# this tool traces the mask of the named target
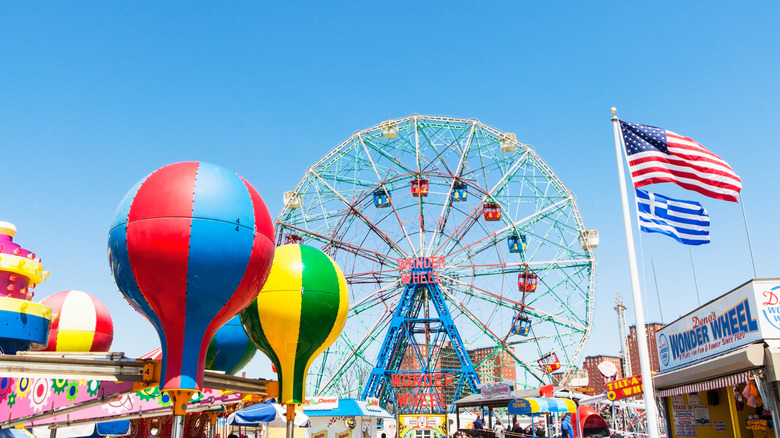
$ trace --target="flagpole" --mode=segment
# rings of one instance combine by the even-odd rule
[[[692,270],[694,279],[697,296],[698,305],[701,306],[701,302],[700,297],[698,285],[697,276],[696,276],[694,260],[692,252],[691,245],[687,245],[689,250],[690,257],[692,266]]]
[[[654,261],[652,257],[651,258],[651,262],[654,280],[657,298],[659,307],[659,311],[662,323],[664,322],[664,318],[663,316],[661,303],[659,290],[658,287],[656,273],[654,265]]]
[[[738,193],[739,200],[739,204],[741,205],[746,232],[752,264],[753,269],[754,273],[754,278],[758,278],[756,268],[752,247],[747,221],[746,217],[744,204],[740,193]]]
[[[633,236],[624,174],[623,159],[621,151],[620,130],[616,114],[616,108],[612,107],[610,111],[613,115],[611,119],[613,124],[620,190],[629,264],[637,334],[638,351],[643,387],[644,387],[643,396],[646,412],[648,438],[659,438],[657,411],[657,407],[655,403],[654,390],[647,340],[647,336],[644,316]]]

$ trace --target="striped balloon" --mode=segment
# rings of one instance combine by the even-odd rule
[[[277,371],[280,388],[279,404],[302,403],[305,398],[305,378],[313,359],[334,342],[342,330],[346,321],[348,306],[347,284],[342,271],[329,256],[317,249],[306,245],[289,244],[277,248],[269,277],[256,300],[240,314],[241,321],[253,343],[270,358]]]
[[[259,194],[247,181],[228,169],[213,164],[197,162],[181,162],[158,169],[133,187],[120,204],[109,234],[109,258],[114,278],[119,289],[134,308],[150,320],[159,334],[163,353],[161,384],[163,390],[197,391],[202,389],[204,361],[209,343],[218,329],[253,301],[269,273],[274,250],[272,222],[268,210]]]
[[[113,339],[113,324],[111,316],[105,305],[96,298],[82,291],[71,290],[58,292],[43,299],[40,303],[51,308],[55,316],[50,323],[49,342],[44,351],[97,352],[106,352],[110,350]]]

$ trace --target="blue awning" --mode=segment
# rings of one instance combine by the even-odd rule
[[[21,429],[11,428],[6,429],[0,428],[0,438],[36,438],[30,432],[25,429]]]
[[[304,408],[304,413],[311,417],[332,417],[341,416],[364,417],[387,418],[395,418],[385,410],[381,408],[373,408],[370,410],[366,408],[365,401],[353,399],[338,399],[338,408],[324,410],[310,409]]]

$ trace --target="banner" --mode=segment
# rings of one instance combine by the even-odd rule
[[[303,408],[307,410],[325,410],[338,409],[338,397],[317,397],[313,398],[306,398],[304,403]]]
[[[765,338],[780,338],[780,283],[776,280],[753,280],[699,308],[662,328],[656,334],[660,368],[662,372],[713,357]]]

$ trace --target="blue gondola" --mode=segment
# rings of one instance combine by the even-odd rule
[[[528,336],[531,326],[531,319],[525,316],[520,316],[516,321],[512,328],[512,332],[519,335],[524,336]]]
[[[526,237],[523,233],[519,235],[510,235],[507,239],[510,254],[511,253],[520,253],[524,251],[526,247]]]
[[[458,201],[466,201],[468,193],[468,185],[464,183],[454,183],[451,196],[453,200]]]
[[[389,201],[390,197],[390,192],[386,190],[380,189],[373,192],[373,201],[375,206],[379,208],[386,207],[390,205]]]

